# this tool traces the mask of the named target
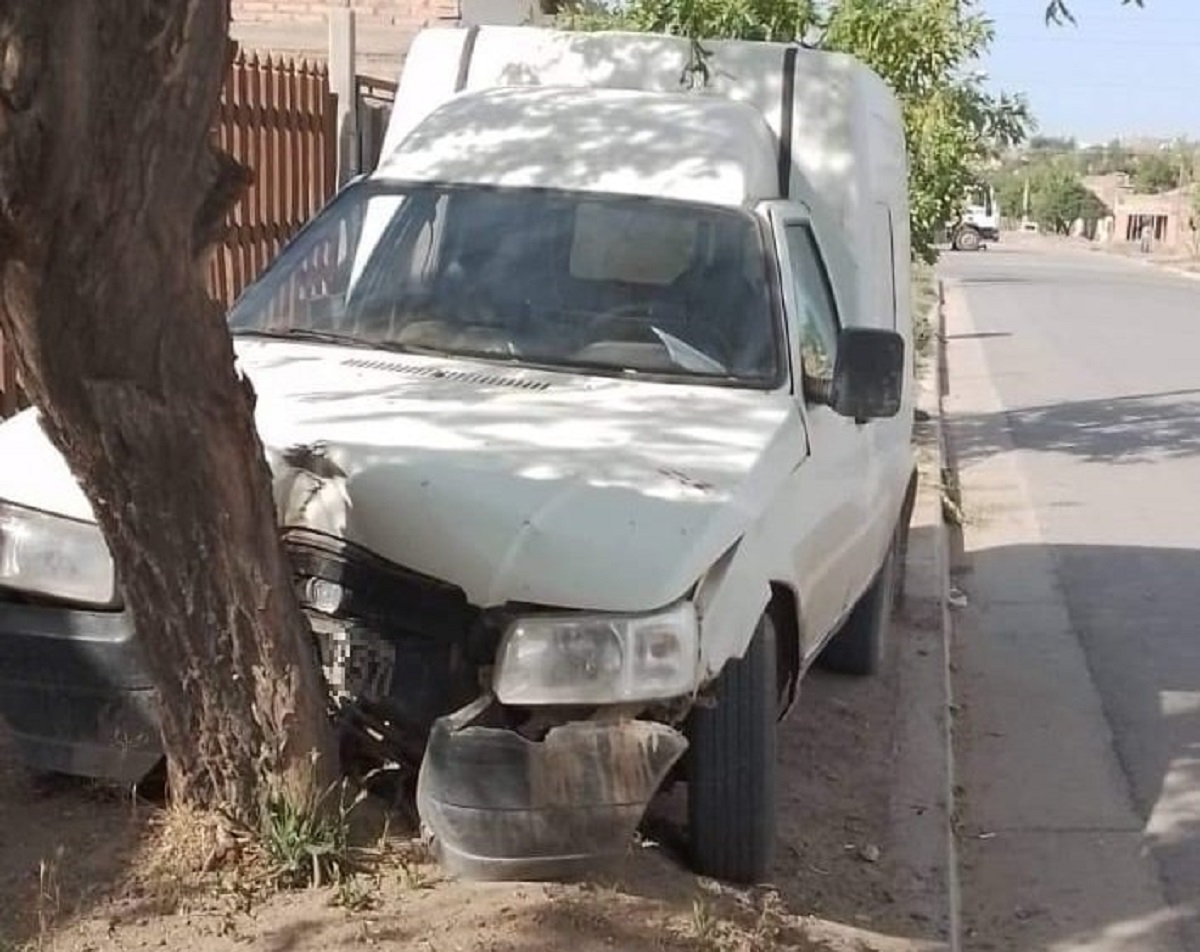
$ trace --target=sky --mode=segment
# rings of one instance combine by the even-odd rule
[[[991,90],[1026,93],[1042,135],[1072,135],[1081,142],[1104,142],[1117,136],[1200,137],[1200,0],[1145,0],[1145,7],[1122,6],[1119,0],[1071,0],[1069,4],[1078,24],[1057,27],[1044,25],[1045,0],[976,0],[976,5],[994,22],[996,35],[990,52],[983,63]]]

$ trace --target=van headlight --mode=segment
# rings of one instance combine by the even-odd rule
[[[115,601],[116,588],[113,561],[99,528],[93,524],[46,514],[0,501],[0,587],[93,606],[109,606]]]
[[[598,704],[669,699],[687,694],[694,689],[698,658],[698,627],[694,604],[685,601],[665,611],[649,615],[538,615],[518,619],[507,630],[498,650],[493,689],[501,703],[521,705]]]

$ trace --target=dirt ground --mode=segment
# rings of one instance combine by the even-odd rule
[[[671,824],[679,805],[669,799],[654,812],[667,818],[651,827],[659,842],[644,841],[614,868],[598,872],[591,882],[568,884],[480,884],[446,881],[433,864],[394,863],[340,891],[310,890],[255,902],[211,884],[201,895],[164,882],[140,882],[155,840],[157,808],[126,793],[88,783],[34,778],[11,761],[0,739],[0,952],[32,949],[78,952],[150,948],[295,952],[373,947],[424,952],[487,952],[573,950],[822,950],[826,952],[912,952],[931,928],[895,897],[912,893],[891,853],[888,824],[897,688],[896,676],[860,680],[813,672],[781,737],[781,843],[772,887],[737,891],[692,876],[676,858],[680,835]]]

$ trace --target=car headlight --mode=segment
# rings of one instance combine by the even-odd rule
[[[663,612],[650,615],[554,615],[522,617],[512,624],[503,638],[497,656],[493,687],[496,696],[502,703],[525,705],[614,703],[666,699],[686,694],[694,689],[698,655],[698,628],[694,605],[685,601]]]
[[[0,588],[7,588],[62,600],[96,606],[111,605],[115,596],[115,572],[110,554],[99,528],[95,525],[22,508],[0,501]]]

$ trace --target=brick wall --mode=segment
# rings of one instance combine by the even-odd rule
[[[393,27],[412,28],[430,20],[437,20],[458,17],[458,0],[341,0],[337,2],[314,2],[310,0],[232,0],[232,13],[234,20],[244,22],[323,23],[328,9],[332,6],[353,8],[358,14],[357,18],[360,29],[375,27]]]
[[[540,0],[335,0],[329,3],[310,0],[232,0],[231,36],[246,49],[298,58],[322,60],[328,56],[327,14],[331,7],[348,8],[355,10],[357,66],[361,74],[392,80],[396,78],[404,55],[414,34],[424,26],[441,26],[465,20],[479,24],[516,24],[536,21],[540,10]]]
[[[362,74],[390,80],[397,78],[403,57],[414,34],[425,25],[442,25],[460,20],[460,0],[341,0],[331,3],[308,0],[232,0],[231,36],[246,49],[311,60],[324,60],[328,54],[327,14],[331,7],[353,8],[356,13],[357,69]]]

